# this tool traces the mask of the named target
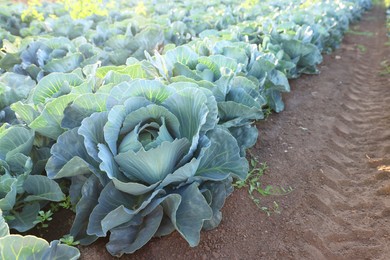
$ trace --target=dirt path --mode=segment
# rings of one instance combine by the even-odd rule
[[[200,246],[191,249],[177,233],[162,239],[155,239],[135,254],[122,258],[127,259],[317,259],[390,259],[390,76],[378,76],[381,61],[390,58],[390,48],[384,46],[386,38],[384,9],[376,7],[364,16],[362,22],[351,27],[356,31],[373,32],[373,36],[363,35],[347,35],[341,48],[324,59],[319,76],[304,76],[292,83],[292,93],[286,96],[286,111],[278,115],[274,114],[266,121],[258,123],[260,138],[252,152],[262,162],[267,162],[269,167],[263,180],[264,184],[269,184],[293,187],[294,191],[286,196],[261,198],[261,205],[269,206],[276,200],[281,210],[280,214],[273,212],[269,217],[253,203],[244,189],[235,191],[223,208],[224,222],[215,230],[202,233]],[[104,240],[96,245],[82,250],[83,259],[110,259],[104,248]]]
[[[384,48],[385,36],[384,17],[380,9],[375,9],[368,14],[356,30],[375,33],[372,37],[366,36],[347,36],[341,49],[326,59],[321,69],[321,74],[318,78],[307,77],[294,83],[293,93],[287,101],[288,111],[274,120],[280,129],[275,132],[265,124],[266,131],[264,139],[272,152],[279,139],[279,144],[292,147],[284,156],[280,151],[272,155],[279,160],[264,158],[267,154],[259,153],[270,165],[272,175],[286,176],[286,183],[295,186],[295,192],[286,199],[285,204],[289,207],[275,221],[275,228],[269,238],[270,242],[265,242],[271,250],[266,250],[266,259],[390,259],[390,197],[390,100],[390,78],[378,76],[381,61],[390,58],[388,49]],[[360,52],[358,46],[366,46],[366,53]],[[306,134],[300,127],[307,128]]]

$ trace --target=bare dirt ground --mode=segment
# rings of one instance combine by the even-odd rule
[[[386,36],[384,8],[375,7],[363,17],[362,22],[352,25],[352,30],[374,33],[361,35],[347,34],[340,49],[324,57],[324,61],[320,66],[321,74],[317,76],[304,76],[292,82],[292,92],[285,96],[286,110],[279,114],[273,114],[268,119],[257,124],[261,136],[252,152],[260,162],[266,162],[269,167],[262,181],[266,184],[290,186],[295,190],[284,196],[261,197],[261,205],[270,207],[275,200],[280,208],[280,214],[272,211],[269,217],[253,203],[245,189],[236,190],[223,208],[223,221],[217,229],[202,233],[200,246],[191,249],[177,233],[161,239],[155,239],[133,255],[126,255],[123,259],[311,259],[390,259],[390,76],[379,76],[381,62],[390,58],[390,48],[384,45],[387,40]],[[100,240],[93,246],[82,248],[82,259],[111,259],[104,247],[106,241]]]

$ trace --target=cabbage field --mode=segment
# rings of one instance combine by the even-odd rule
[[[249,169],[246,151],[256,143],[259,133],[254,123],[265,118],[272,111],[278,113],[284,110],[283,93],[290,91],[289,80],[304,74],[318,74],[322,56],[337,48],[350,24],[358,20],[371,6],[371,0],[299,1],[276,0],[216,1],[151,1],[88,1],[66,0],[55,2],[32,0],[27,3],[0,3],[0,213],[0,246],[2,259],[78,259],[80,255],[77,245],[89,245],[102,237],[108,237],[106,248],[113,257],[134,253],[154,237],[162,237],[177,231],[191,248],[199,245],[201,231],[217,228],[223,217],[221,211],[226,199],[233,191],[233,181],[246,179]],[[48,223],[53,218],[61,219],[61,214],[54,214],[62,208],[74,210],[74,219],[68,236],[50,242],[27,233],[32,230],[56,228]]]

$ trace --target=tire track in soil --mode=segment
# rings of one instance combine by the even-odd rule
[[[280,197],[260,197],[262,205],[271,205],[275,199],[282,209],[281,214],[274,213],[269,217],[256,207],[247,194],[246,189],[236,190],[223,207],[223,222],[214,231],[202,232],[200,246],[192,248],[176,233],[161,239],[154,239],[144,247],[132,255],[125,255],[123,259],[314,259],[389,259],[390,253],[390,78],[378,76],[381,60],[390,59],[390,49],[383,46],[386,39],[384,8],[375,7],[362,18],[358,30],[374,32],[374,37],[347,35],[340,49],[324,57],[324,63],[320,66],[321,74],[317,76],[304,76],[292,82],[292,93],[285,96],[286,109],[283,113],[271,115],[268,120],[257,123],[260,137],[252,153],[270,166],[263,179],[264,183],[295,188],[291,194]],[[100,240],[95,244],[82,250],[82,259],[112,259],[104,249],[105,240]],[[367,50],[364,54],[358,50],[357,44],[366,46]]]
[[[390,252],[387,247],[390,231],[388,227],[381,227],[376,220],[382,216],[384,212],[389,212],[385,205],[388,198],[383,196],[390,194],[387,190],[388,184],[381,178],[375,177],[385,175],[378,172],[377,168],[370,167],[371,156],[382,158],[386,153],[374,153],[381,150],[385,151],[390,146],[384,141],[389,140],[389,120],[385,118],[386,112],[390,111],[388,97],[379,95],[389,86],[384,84],[378,79],[379,64],[375,64],[384,55],[374,49],[379,43],[372,46],[371,59],[367,61],[363,55],[357,55],[357,65],[350,71],[351,75],[355,75],[342,98],[344,102],[339,114],[335,116],[334,122],[326,126],[328,142],[324,152],[325,163],[320,175],[324,181],[321,186],[308,196],[307,206],[313,208],[311,213],[324,219],[322,231],[318,234],[311,233],[321,244],[317,247],[324,258],[341,259],[386,259]],[[362,118],[363,122],[356,121],[356,118]],[[313,223],[318,223],[315,218]],[[312,205],[317,205],[314,209]]]
[[[295,212],[294,218],[298,219],[301,228],[293,230],[299,235],[296,242],[287,240],[276,255],[280,259],[390,259],[390,227],[387,219],[390,215],[390,159],[389,155],[390,147],[390,83],[388,78],[379,77],[380,63],[385,57],[389,57],[389,51],[383,48],[384,40],[384,30],[377,30],[382,26],[379,18],[367,25],[364,20],[360,30],[365,31],[369,28],[374,29],[378,32],[375,37],[349,37],[351,41],[363,44],[369,48],[367,53],[356,52],[355,56],[348,62],[348,54],[343,48],[336,54],[342,58],[346,57],[347,63],[340,61],[344,68],[335,75],[341,79],[340,84],[343,89],[333,96],[324,110],[324,117],[319,123],[322,129],[314,128],[313,133],[320,139],[317,143],[323,145],[317,158],[321,163],[317,179],[310,180],[301,204],[302,212]],[[381,18],[380,9],[376,8],[372,13]],[[294,249],[285,250],[289,242],[293,245]]]

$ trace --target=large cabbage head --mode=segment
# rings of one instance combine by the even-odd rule
[[[226,197],[231,191],[231,177],[245,178],[248,168],[247,161],[242,157],[235,138],[224,128],[217,125],[217,104],[211,92],[192,83],[176,83],[166,86],[156,81],[137,80],[123,83],[112,89],[107,102],[107,111],[95,113],[83,120],[81,126],[68,131],[61,135],[52,149],[52,156],[49,160],[46,169],[50,178],[72,177],[71,194],[75,202],[80,197],[77,204],[77,215],[71,233],[85,243],[89,243],[99,236],[105,236],[109,230],[112,236],[107,246],[109,251],[115,255],[134,252],[154,236],[166,235],[176,230],[193,246],[198,244],[200,230],[212,228],[218,225],[221,219],[220,209]]]
[[[49,179],[45,176],[38,174],[40,169],[39,164],[43,164],[45,151],[33,148],[34,136],[34,131],[23,126],[4,124],[0,129],[0,209],[7,218],[8,224],[10,228],[18,230],[20,232],[24,232],[32,228],[36,225],[35,221],[41,209],[50,201],[60,201],[64,199],[64,195],[59,186],[55,181]]]

